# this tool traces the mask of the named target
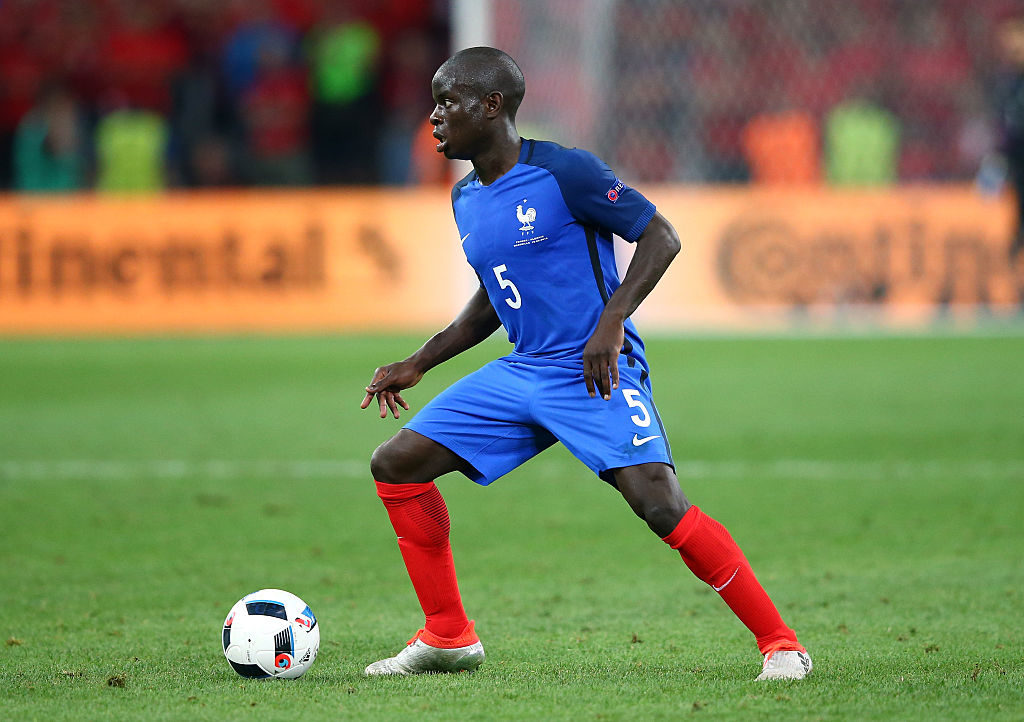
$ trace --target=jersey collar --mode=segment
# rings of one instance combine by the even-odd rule
[[[531,139],[527,139],[520,137],[521,144],[520,153],[518,159],[518,163],[523,164],[527,163],[530,159],[533,153],[534,147],[536,141]]]

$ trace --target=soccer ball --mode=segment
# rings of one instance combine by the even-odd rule
[[[270,678],[295,679],[304,674],[312,665],[318,653],[320,633],[316,618],[308,605],[297,596],[279,589],[264,589],[245,596],[232,607],[224,622],[222,637],[224,655],[233,669],[242,677],[264,679]]]

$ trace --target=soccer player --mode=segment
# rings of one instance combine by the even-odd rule
[[[474,170],[454,186],[451,201],[465,253],[481,284],[457,318],[407,359],[376,369],[361,405],[365,410],[376,397],[381,418],[410,409],[402,394],[430,369],[485,340],[502,324],[515,349],[462,379],[436,397],[372,456],[371,469],[425,617],[425,625],[396,656],[368,665],[366,675],[397,675],[474,670],[484,661],[484,649],[461,602],[449,539],[449,514],[434,479],[455,470],[485,486],[559,441],[601,478],[615,487],[649,528],[680,554],[690,571],[713,588],[754,635],[764,662],[759,679],[801,679],[811,672],[812,661],[757,580],[744,555],[725,528],[688,501],[678,485],[666,432],[652,399],[651,380],[642,342],[629,317],[659,280],[681,247],[675,230],[649,200],[617,178],[605,163],[585,151],[519,137],[514,120],[526,89],[523,74],[510,56],[495,48],[477,47],[458,52],[438,69],[432,80],[436,148],[448,158],[471,160]],[[620,283],[613,255],[612,234],[636,244],[636,253]]]

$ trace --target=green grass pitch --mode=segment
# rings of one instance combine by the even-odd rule
[[[631,514],[619,496],[558,447],[485,490],[457,476],[440,481],[452,515],[452,539],[465,602],[487,647],[487,663],[474,675],[365,680],[364,665],[398,650],[422,622],[388,522],[367,472],[372,449],[400,426],[357,408],[372,369],[410,353],[421,339],[384,337],[0,342],[0,708],[7,719],[743,719],[1023,719],[1024,708],[1024,336],[987,337],[728,339],[649,339],[656,400],[672,439],[683,486],[691,499],[729,527],[784,616],[814,655],[815,675],[802,683],[754,683],[761,662],[751,637],[716,596]],[[220,653],[220,625],[232,602],[264,585],[286,588],[310,602],[322,625],[322,651],[310,673],[296,682],[254,682],[235,676]],[[429,374],[407,397],[416,410],[441,388],[507,348],[493,340]]]

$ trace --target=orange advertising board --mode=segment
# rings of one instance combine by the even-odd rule
[[[1024,292],[1024,253],[1013,265],[1009,252],[1014,210],[1009,199],[982,199],[970,187],[927,187],[864,191],[820,189],[693,189],[666,187],[653,189],[648,195],[680,233],[683,250],[637,315],[643,326],[667,328],[785,326],[796,320],[820,320],[826,324],[863,318],[886,324],[920,324],[943,314],[969,318],[977,314],[1015,314],[1020,290]]]
[[[194,194],[117,199],[82,197],[40,199],[8,198],[0,203],[0,333],[355,329],[403,329],[437,325],[469,294],[452,276],[453,270],[476,283],[462,256],[447,191],[381,192],[365,191]]]
[[[80,196],[37,198],[10,196],[0,199],[0,334],[346,330],[381,331],[440,329],[460,310],[478,282],[462,254],[447,190],[433,189],[172,194],[142,198]],[[1010,202],[980,199],[970,188],[915,188],[881,191],[715,189],[668,186],[643,189],[679,231],[684,249],[636,317],[642,328],[751,328],[788,324],[795,318],[819,318],[828,323],[865,311],[879,321],[919,323],[949,309],[1009,314],[1024,286],[1024,267],[1011,265],[1008,252],[1013,210]]]

